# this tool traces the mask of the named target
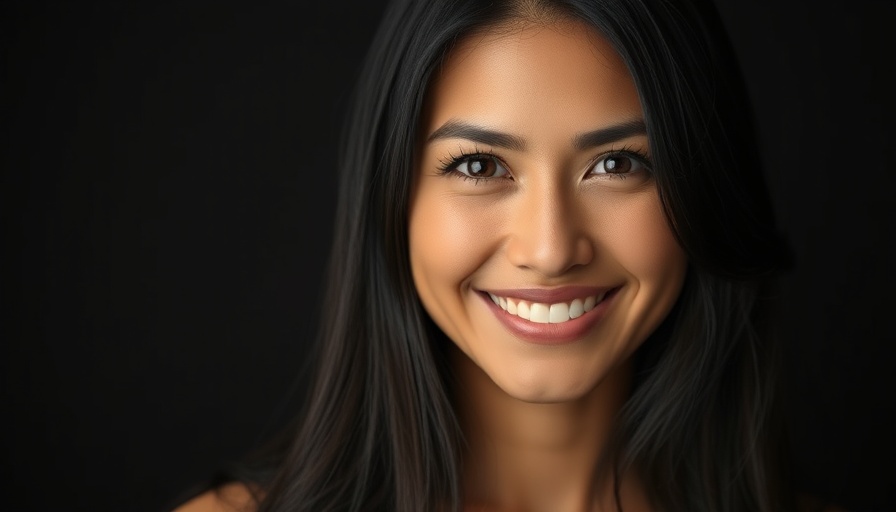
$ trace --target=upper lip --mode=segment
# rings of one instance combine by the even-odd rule
[[[535,288],[507,289],[489,289],[484,291],[500,297],[519,299],[539,303],[550,303],[569,302],[575,299],[580,299],[592,296],[598,296],[617,287],[575,286],[565,286],[551,289]]]

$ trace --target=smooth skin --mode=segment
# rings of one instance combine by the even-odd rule
[[[414,281],[425,309],[456,346],[459,413],[469,448],[465,454],[465,493],[474,510],[567,511],[617,510],[610,481],[596,472],[616,414],[630,394],[630,356],[668,314],[681,292],[688,262],[664,215],[649,163],[650,150],[643,124],[642,107],[631,74],[611,45],[593,30],[573,20],[548,23],[522,23],[494,28],[466,38],[454,49],[431,86],[422,129],[418,168],[410,215],[410,257]],[[503,324],[484,293],[491,290],[554,289],[566,286],[610,287],[617,290],[603,317],[578,339],[559,343],[537,343],[518,337]],[[622,482],[625,511],[650,510],[644,493],[635,478],[627,474]]]

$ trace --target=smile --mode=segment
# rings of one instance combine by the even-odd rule
[[[516,298],[499,296],[489,292],[487,293],[493,302],[506,312],[531,322],[544,324],[549,323],[555,324],[564,323],[577,318],[590,311],[598,304],[602,302],[607,292],[605,291],[598,294],[574,299],[572,301],[551,303],[534,302]]]
[[[621,287],[568,286],[555,289],[502,289],[478,290],[478,294],[495,317],[513,336],[523,341],[546,345],[563,344],[585,339],[608,313]]]

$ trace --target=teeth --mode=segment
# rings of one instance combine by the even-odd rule
[[[549,323],[549,306],[541,303],[532,303],[530,309],[530,321],[537,323]]]
[[[573,319],[581,316],[584,312],[583,301],[580,299],[576,299],[571,302],[569,309],[569,317]]]
[[[490,293],[489,296],[494,303],[509,313],[536,323],[562,323],[577,318],[590,311],[605,298],[606,292],[594,296],[590,296],[583,299],[575,299],[568,303],[557,303],[553,304],[533,303],[511,298],[500,297]]]
[[[520,300],[517,307],[518,310],[517,315],[522,318],[528,320],[530,319],[530,311],[529,304]]]
[[[584,300],[583,307],[583,312],[587,312],[591,311],[594,307],[596,303],[596,298],[594,297],[588,297]]]
[[[549,317],[550,323],[560,323],[568,321],[570,319],[569,310],[569,305],[562,303],[559,303],[550,305],[549,313]]]

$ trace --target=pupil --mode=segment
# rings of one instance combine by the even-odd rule
[[[495,171],[494,164],[490,159],[484,158],[482,159],[473,160],[469,162],[469,171],[471,175],[486,177],[489,177],[493,176]]]
[[[623,157],[611,157],[606,160],[604,164],[606,172],[611,173],[617,173],[621,174],[630,171],[631,164],[631,160],[626,157],[622,156]]]

